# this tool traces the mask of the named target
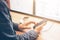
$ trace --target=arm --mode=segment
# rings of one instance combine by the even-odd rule
[[[29,29],[31,28],[23,24],[21,24],[13,23],[13,29],[16,31],[25,32],[24,29]]]
[[[29,23],[21,24],[13,23],[13,27],[15,31],[16,29],[18,31],[24,29],[28,29],[32,28],[27,26],[32,23],[35,24],[37,23],[33,22],[27,22]]]
[[[34,40],[38,37],[38,33],[33,30],[32,30],[28,32],[20,35],[17,35],[17,38],[20,40],[20,39],[23,40]],[[19,24],[14,24],[15,26],[14,25],[15,29],[18,25]],[[18,28],[17,27],[17,29],[18,29]]]
[[[31,21],[23,24],[19,24],[18,26],[19,30],[20,28],[23,29],[30,29],[32,28],[28,25],[32,24],[36,24],[35,25],[38,23]]]
[[[45,20],[43,24],[42,22],[42,24],[38,26],[34,29],[26,33],[21,35],[17,35],[17,36],[19,39],[22,38],[22,40],[37,40],[35,39],[39,36],[38,35],[42,29],[43,27],[46,23],[46,22]]]
[[[38,33],[33,30],[30,31],[26,33],[21,35],[17,35],[18,39],[25,40],[36,40],[37,36],[38,38]]]

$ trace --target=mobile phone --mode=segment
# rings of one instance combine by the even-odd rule
[[[34,26],[33,27],[34,30],[37,26],[44,24],[42,23],[47,22],[47,20],[44,20],[40,22]]]

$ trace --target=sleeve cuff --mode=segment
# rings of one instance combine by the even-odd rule
[[[30,34],[28,35],[32,37],[30,38],[34,38],[34,39],[38,37],[38,33],[33,30],[32,30],[28,32]]]
[[[20,30],[18,28],[18,24],[14,23],[13,22],[13,26],[14,30]]]

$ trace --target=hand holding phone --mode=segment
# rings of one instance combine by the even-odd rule
[[[36,24],[33,28],[34,29],[38,26],[43,24],[44,23],[48,21],[46,19],[42,19],[44,20]]]

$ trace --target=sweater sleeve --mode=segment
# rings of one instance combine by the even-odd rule
[[[38,38],[38,33],[37,33],[33,30],[30,31],[26,33],[21,35],[17,35],[18,39],[21,40],[36,40],[37,36]]]
[[[13,29],[16,30],[20,30],[18,28],[18,24],[14,23],[13,24]]]

